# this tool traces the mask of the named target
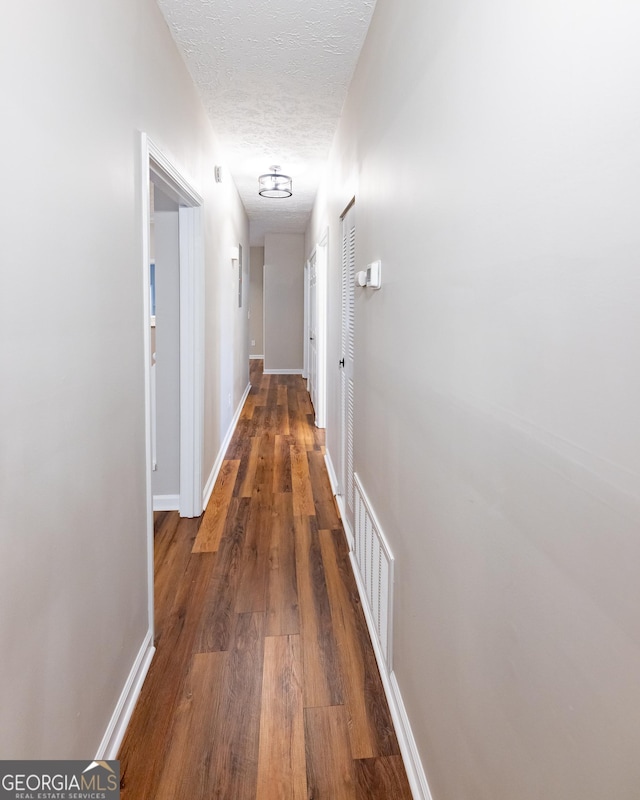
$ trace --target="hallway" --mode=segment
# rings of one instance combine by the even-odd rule
[[[336,511],[324,463],[323,431],[314,427],[311,405],[302,377],[262,374],[262,362],[254,360],[251,371],[252,386],[207,509],[200,519],[179,519],[176,512],[159,513],[156,523],[155,552],[156,654],[120,752],[123,800],[242,800],[287,798],[340,800],[411,799],[410,792],[351,569],[344,533]]]

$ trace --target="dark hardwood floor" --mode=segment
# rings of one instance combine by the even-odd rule
[[[201,519],[179,519],[175,511],[157,514],[155,543],[156,653],[119,755],[122,773],[122,800],[304,800],[410,800],[411,795],[348,557],[348,548],[325,470],[323,432],[314,427],[310,400],[301,377],[262,375],[262,362],[252,361],[250,392],[207,509]]]

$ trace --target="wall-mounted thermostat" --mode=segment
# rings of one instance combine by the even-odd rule
[[[379,289],[381,286],[381,261],[378,260],[368,265],[366,269],[358,272],[356,276],[357,282],[359,286]]]

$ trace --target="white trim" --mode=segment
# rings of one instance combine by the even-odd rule
[[[165,154],[146,134],[142,133],[143,142],[146,146],[149,158],[160,168],[161,172],[154,171],[163,181],[163,190],[173,199],[179,200],[181,198],[192,207],[202,206],[204,202],[203,198],[193,186],[176,168],[171,161]]]
[[[263,354],[261,355],[251,355],[249,356],[250,360],[253,359],[264,359],[264,355]]]
[[[354,550],[355,542],[353,531],[347,517],[344,501],[344,496],[338,492],[338,482],[337,475],[331,457],[330,452],[326,450],[324,458],[328,473],[331,487],[333,495],[334,495],[350,550]]]
[[[142,235],[143,324],[145,423],[145,438],[146,460],[145,469],[146,503],[147,590],[148,622],[151,637],[153,640],[154,622],[154,528],[153,509],[152,464],[155,460],[154,455],[155,448],[153,443],[155,434],[153,429],[151,379],[151,341],[150,326],[145,323],[150,317],[150,232],[151,216],[149,191],[150,169],[150,141],[145,133],[141,133],[140,185],[141,189]]]
[[[388,674],[384,656],[381,650],[374,622],[366,600],[367,594],[361,579],[353,550],[349,555],[367,625],[380,673],[386,697],[390,708],[395,730],[414,800],[433,800],[431,795],[412,731],[410,723],[397,681],[394,672]]]
[[[399,744],[413,796],[415,800],[433,800],[406,710],[395,673],[393,670],[389,678],[391,698],[386,690]]]
[[[303,268],[304,276],[304,290],[303,313],[303,340],[304,344],[303,351],[303,369],[302,374],[303,378],[308,379],[309,375],[309,326],[310,304],[310,260],[306,260]]]
[[[327,386],[327,332],[328,322],[327,318],[328,276],[328,229],[327,227],[315,249],[316,253],[316,271],[317,337],[317,354],[316,377],[317,385],[316,394],[317,398],[316,425],[320,428],[326,428]]]
[[[386,671],[391,674],[393,670],[393,620],[395,559],[383,530],[367,494],[357,473],[354,473],[354,526],[355,542],[353,563],[362,581],[365,592],[363,599],[372,615],[371,622],[376,626],[372,631],[384,659]]]
[[[179,210],[180,248],[180,463],[180,500],[179,509],[181,517],[199,517],[202,491],[202,477],[204,410],[204,261],[202,249],[201,207],[183,208]]]
[[[183,331],[181,326],[181,363],[180,396],[181,405],[180,440],[181,461],[180,468],[181,492],[180,511],[189,516],[200,516],[198,504],[193,508],[193,496],[200,498],[202,482],[202,451],[204,422],[204,356],[204,267],[203,262],[201,216],[202,197],[178,171],[165,155],[145,133],[141,131],[139,171],[142,227],[143,335],[146,464],[145,471],[147,518],[146,530],[147,550],[147,571],[148,623],[152,638],[154,626],[154,539],[152,469],[151,371],[149,266],[150,262],[150,210],[149,183],[151,175],[164,192],[183,206],[188,206],[186,215],[180,214],[180,221],[185,220],[185,228],[180,234],[180,256],[186,258],[185,278],[192,280],[190,287],[182,279],[182,262],[180,292],[181,318],[185,316],[183,312],[183,300],[191,321],[183,340]],[[182,410],[183,404],[189,416],[188,429],[196,438],[188,440],[182,438],[187,429]],[[189,344],[193,349],[183,365],[184,350]]]
[[[344,495],[338,493],[335,497],[342,523],[349,546],[350,551],[353,551],[355,544],[355,539],[353,530],[347,516],[345,504]]]
[[[115,760],[139,696],[152,659],[155,652],[152,632],[150,628],[144,639],[121,694],[94,760]]]
[[[432,798],[397,680],[394,672],[388,673],[386,663],[379,642],[376,629],[369,610],[365,588],[362,583],[355,559],[353,533],[347,519],[344,504],[344,496],[336,493],[338,484],[336,472],[328,449],[324,458],[332,490],[334,494],[349,546],[351,563],[367,625],[393,721],[395,730],[414,800],[432,800]]]
[[[328,449],[326,449],[324,458],[325,462],[328,472],[331,488],[334,496],[337,496],[338,492],[338,484],[337,477],[330,453]]]
[[[288,375],[302,375],[303,371],[302,369],[264,369],[263,374]]]
[[[251,385],[249,382],[238,405],[225,437],[222,443],[206,484],[203,491],[202,500],[202,509],[205,510],[212,493],[227,450],[235,430],[247,397],[251,389]]]
[[[175,511],[179,509],[179,504],[180,496],[176,494],[172,495],[153,495],[153,511]]]

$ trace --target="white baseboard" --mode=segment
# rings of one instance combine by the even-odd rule
[[[325,460],[332,491],[335,496],[342,522],[349,545],[351,563],[367,625],[393,721],[401,752],[414,800],[432,800],[432,798],[396,677],[394,671],[389,674],[379,642],[375,625],[370,613],[367,600],[367,592],[362,584],[353,551],[354,545],[353,532],[348,522],[344,502],[344,495],[337,494],[338,484],[337,475],[328,449],[325,453]]]
[[[389,677],[390,689],[393,699],[389,703],[399,744],[403,758],[414,800],[433,800],[409,721],[395,673],[392,671]]]
[[[146,635],[131,670],[94,760],[115,760],[133,712],[155,651],[151,629]]]
[[[352,567],[361,601],[361,606],[363,610],[391,714],[405,768],[414,800],[433,800],[431,795],[399,687],[394,672],[388,673],[385,660],[378,639],[375,624],[368,606],[366,590],[362,583],[353,550],[350,554]]]
[[[355,544],[355,537],[350,523],[347,518],[344,495],[336,495],[335,497],[339,512],[348,542],[350,551],[353,551]]]
[[[331,459],[330,452],[326,450],[324,458],[328,473],[332,492],[335,498],[348,542],[350,551],[354,549],[355,543],[353,531],[347,517],[344,501],[344,496],[338,493],[338,481],[336,472]]]
[[[212,493],[227,450],[236,427],[246,399],[251,389],[251,384],[249,383],[246,388],[234,415],[224,439],[222,443],[208,479],[203,490],[203,510],[206,508]]]
[[[324,458],[328,473],[331,487],[334,496],[336,496],[338,491],[338,482],[337,475],[334,468],[329,450],[326,449]]]
[[[302,375],[302,369],[286,369],[263,369],[263,374],[286,375]]]
[[[252,359],[264,359],[264,355],[250,355],[249,358]]]
[[[153,495],[153,511],[170,511],[179,510],[179,503],[180,497],[178,493],[174,495]]]

